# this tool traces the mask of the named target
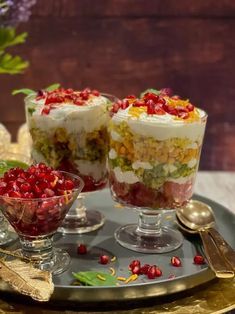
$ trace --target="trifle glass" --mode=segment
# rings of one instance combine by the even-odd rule
[[[108,136],[107,137],[108,108],[115,98],[113,96],[101,94],[96,90],[91,90],[87,88],[81,91],[60,88],[50,92],[46,91],[40,91],[36,94],[28,96],[25,100],[27,121],[28,126],[32,139],[32,158],[37,162],[43,162],[56,169],[67,171],[80,176],[83,180],[85,184],[84,188],[78,199],[68,213],[60,230],[65,233],[82,233],[95,230],[104,224],[105,218],[99,211],[86,209],[84,205],[84,198],[87,193],[101,189],[105,187],[108,179],[106,163]]]
[[[61,273],[67,269],[70,263],[70,255],[65,251],[57,248],[53,248],[53,236],[62,223],[66,214],[84,186],[82,179],[77,176],[67,172],[54,170],[41,163],[36,165],[31,166],[25,170],[18,167],[9,169],[0,180],[1,189],[0,192],[0,209],[1,211],[19,236],[21,247],[18,253],[35,264],[34,265],[43,270],[47,270],[55,274]]]
[[[199,163],[200,155],[207,118],[207,114],[202,110],[195,107],[187,100],[183,100],[178,96],[171,96],[170,89],[164,89],[159,91],[153,90],[142,94],[140,98],[129,96],[113,105],[111,112],[112,116],[109,126],[110,143],[109,158],[109,170],[111,194],[114,200],[126,206],[139,210],[139,223],[127,225],[120,228],[115,232],[115,238],[123,246],[139,252],[158,253],[169,252],[179,247],[183,240],[181,233],[176,229],[161,226],[162,213],[167,209],[174,209],[187,203],[192,196],[194,184]]]

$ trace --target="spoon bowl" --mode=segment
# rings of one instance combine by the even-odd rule
[[[191,230],[197,230],[197,231],[201,228],[203,228],[201,229],[213,227],[215,224],[215,218],[211,207],[208,205],[202,202],[195,200],[190,200],[187,205],[183,207],[178,209],[176,212],[177,217],[181,223]]]

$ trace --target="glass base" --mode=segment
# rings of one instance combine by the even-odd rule
[[[62,273],[68,269],[71,261],[71,259],[68,253],[62,249],[54,248],[49,256],[48,255],[47,253],[43,255],[43,252],[38,253],[38,254],[26,252],[21,249],[17,250],[16,252],[21,255],[28,258],[32,259],[34,267],[39,268],[39,269],[51,272],[53,275],[57,275]]]
[[[6,231],[1,231],[0,234],[0,246],[5,246],[17,240],[18,239],[18,235],[14,232],[10,232],[12,231],[4,230]]]
[[[181,246],[183,242],[183,236],[178,230],[174,230],[167,227],[162,227],[158,233],[154,233],[144,234],[138,231],[138,224],[130,224],[121,227],[115,231],[114,235],[117,242],[122,246],[131,250],[144,253],[166,253],[175,250]]]
[[[58,230],[58,231],[63,233],[66,234],[79,234],[86,233],[94,231],[98,229],[104,225],[105,219],[104,215],[98,211],[94,210],[86,210],[84,216],[68,215],[65,218],[62,225]]]

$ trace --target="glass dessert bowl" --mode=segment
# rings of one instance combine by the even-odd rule
[[[192,196],[194,184],[199,163],[201,148],[203,140],[207,117],[204,111],[195,107],[187,100],[183,100],[176,96],[171,96],[169,89],[164,89],[160,91],[151,90],[142,94],[140,98],[129,96],[113,105],[111,110],[112,118],[109,125],[110,144],[109,157],[109,172],[111,193],[114,200],[128,207],[132,207],[139,211],[139,223],[127,225],[120,228],[115,232],[115,238],[121,245],[135,251],[150,253],[160,253],[169,252],[177,248],[182,244],[183,238],[179,231],[169,227],[161,226],[162,214],[165,210],[173,210],[187,203]]]
[[[78,199],[67,215],[60,229],[63,233],[82,233],[95,230],[104,224],[105,218],[99,211],[89,209],[87,211],[84,202],[85,194],[104,188],[106,186],[108,178],[106,163],[108,138],[107,129],[107,125],[109,117],[108,112],[109,107],[115,99],[112,95],[100,94],[98,91],[87,88],[82,91],[75,91],[72,89],[66,89],[60,88],[51,92],[41,91],[34,95],[25,98],[27,122],[32,139],[32,158],[37,162],[44,162],[53,168],[71,172],[80,176],[84,182],[84,188]]]
[[[70,262],[70,258],[67,252],[59,249],[53,248],[53,242],[52,238],[54,234],[61,225],[66,214],[84,186],[82,179],[75,175],[61,171],[55,171],[43,164],[30,166],[27,170],[17,168],[13,168],[6,172],[0,180],[1,189],[0,194],[0,209],[6,218],[19,236],[21,247],[20,253],[34,262],[35,266],[41,269],[50,271],[54,274],[58,274],[66,270]]]
[[[26,156],[20,154],[12,153],[6,151],[2,153],[0,153],[0,178],[4,176],[4,173],[13,167],[18,167],[24,169],[26,169],[30,164],[30,159]],[[9,225],[1,211],[0,213],[0,246],[4,246],[9,244],[13,241],[15,241],[18,237],[16,233],[12,230],[10,230]],[[0,185],[0,193],[1,191],[1,183]]]

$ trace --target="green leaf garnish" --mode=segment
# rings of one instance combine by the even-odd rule
[[[116,286],[117,282],[117,281],[116,277],[115,277],[110,274],[105,273],[101,272],[93,271],[85,271],[87,272],[82,272],[72,273],[75,278],[84,285],[91,286]]]
[[[45,88],[46,91],[53,91],[60,87],[60,84],[59,83],[55,83]]]
[[[18,56],[13,56],[5,51],[5,49],[25,42],[27,36],[26,32],[16,35],[15,28],[9,27],[0,27],[0,74],[17,74],[21,73],[28,67],[29,63]]]
[[[29,166],[25,163],[17,160],[2,160],[1,158],[0,163],[0,176],[1,176],[7,171],[12,168],[19,167],[23,169],[29,168],[27,167]]]
[[[22,89],[13,90],[12,93],[12,95],[22,94],[27,95],[36,94],[36,91],[35,91],[31,89],[26,88],[22,88]],[[60,87],[60,84],[59,83],[55,83],[45,88],[43,89],[47,91],[52,91]]]
[[[9,47],[24,43],[28,34],[25,32],[18,35],[16,35],[15,30],[14,28],[10,27],[4,28],[6,27],[1,27],[0,30],[0,49],[1,51],[4,50]]]
[[[141,98],[147,93],[153,93],[158,95],[159,93],[160,95],[160,91],[152,88],[150,88],[146,90],[140,94],[140,98]]]
[[[24,69],[26,69],[27,68],[29,64],[28,62],[23,60],[21,57],[17,56],[12,56],[11,54],[7,53],[3,53],[0,57],[0,73],[5,74],[3,73],[14,74],[22,73]]]
[[[34,90],[26,88],[21,88],[23,89],[14,90],[12,91],[12,95],[22,94],[27,95],[35,94],[36,92]]]

